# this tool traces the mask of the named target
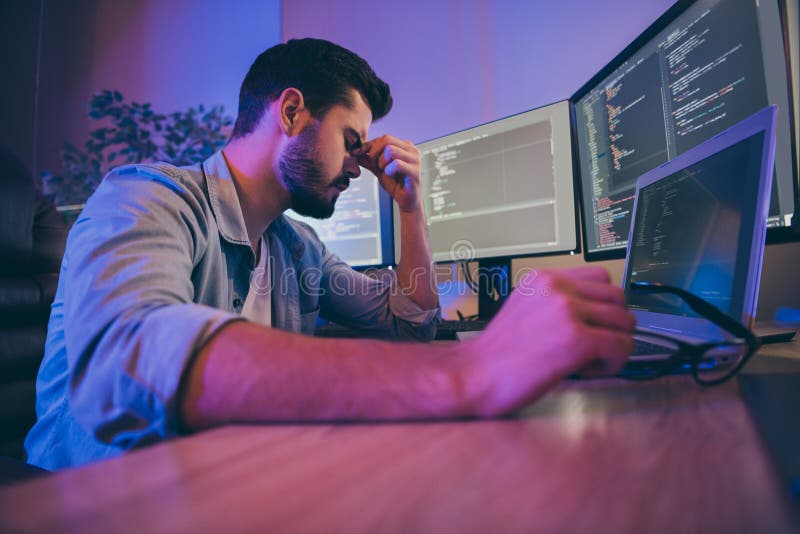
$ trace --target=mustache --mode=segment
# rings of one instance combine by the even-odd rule
[[[341,185],[348,187],[349,187],[350,182],[350,178],[348,176],[344,175],[337,178],[332,182],[331,186],[334,187]]]

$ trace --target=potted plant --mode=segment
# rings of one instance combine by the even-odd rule
[[[44,171],[39,178],[39,185],[44,195],[50,198],[66,218],[73,219],[108,171],[115,166],[129,163],[163,161],[177,165],[188,165],[207,158],[226,144],[234,120],[225,114],[222,105],[206,109],[203,105],[168,114],[155,113],[150,103],[127,102],[119,91],[105,90],[93,96],[89,104],[89,117],[104,124],[90,133],[82,149],[66,142],[60,154],[62,169],[61,175]]]

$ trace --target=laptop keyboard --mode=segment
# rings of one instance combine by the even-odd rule
[[[648,355],[665,354],[669,350],[662,346],[639,339],[634,339],[635,343],[634,348],[632,352],[633,355]]]
[[[488,323],[488,321],[482,320],[442,320],[437,326],[437,330],[435,339],[440,340],[453,340],[457,339],[456,334],[459,332],[464,332],[479,331],[484,329]]]

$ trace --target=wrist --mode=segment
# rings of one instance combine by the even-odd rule
[[[398,209],[401,216],[406,215],[419,216],[420,214],[424,214],[424,208],[421,200],[417,200],[408,206],[400,206],[398,203]]]
[[[486,415],[485,410],[488,388],[488,383],[486,377],[479,364],[482,358],[479,347],[474,343],[478,339],[474,339],[463,342],[453,343],[450,357],[454,388],[454,396],[453,411],[455,416],[481,416]]]

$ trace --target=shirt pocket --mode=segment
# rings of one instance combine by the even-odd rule
[[[316,329],[316,326],[320,311],[319,307],[314,309],[314,310],[300,314],[300,318],[301,332],[308,335],[313,335]]]

